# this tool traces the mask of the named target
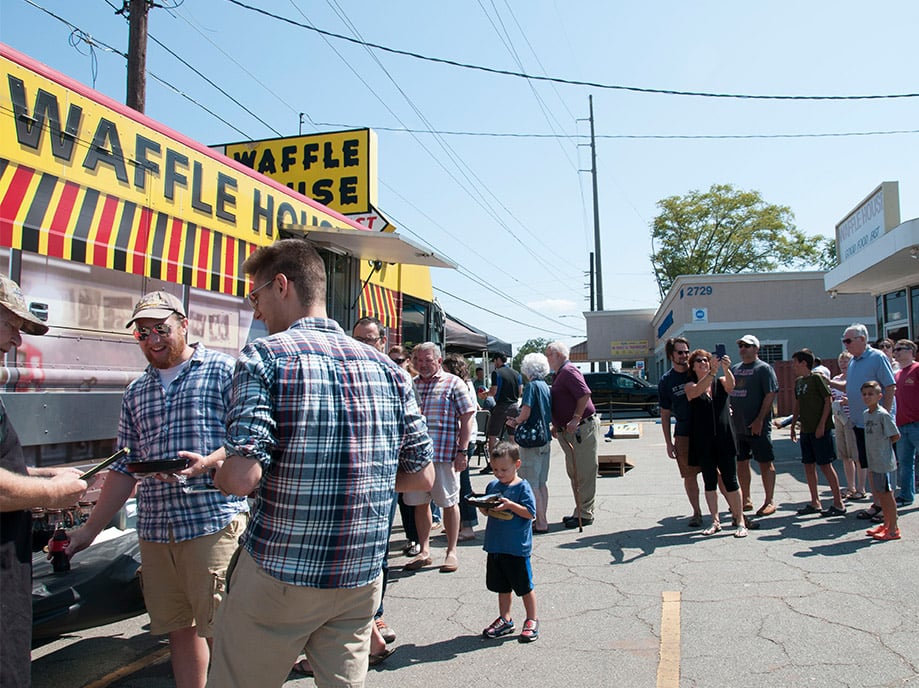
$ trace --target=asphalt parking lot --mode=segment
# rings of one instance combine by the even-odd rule
[[[634,467],[623,476],[599,478],[597,521],[582,532],[562,528],[561,517],[571,512],[572,501],[560,449],[553,447],[549,503],[550,533],[535,538],[533,561],[542,631],[539,641],[524,646],[512,635],[496,641],[481,639],[481,630],[497,616],[497,597],[485,590],[482,541],[461,544],[459,571],[450,575],[437,572],[438,556],[443,554],[443,536],[434,539],[434,566],[416,573],[402,571],[401,533],[392,536],[391,581],[386,600],[386,619],[398,635],[395,654],[368,674],[367,686],[453,688],[460,682],[546,686],[601,685],[646,687],[845,686],[919,686],[919,585],[914,571],[919,549],[919,521],[913,508],[901,513],[902,541],[883,543],[870,541],[851,507],[846,518],[797,517],[795,510],[807,501],[807,490],[797,453],[785,430],[776,432],[778,513],[760,520],[761,528],[742,541],[731,537],[731,528],[709,538],[686,526],[688,507],[674,462],[665,456],[659,423],[639,418],[641,438],[613,440],[603,448],[627,455]],[[146,616],[55,640],[33,651],[33,679],[35,688],[73,686],[146,688],[173,685],[165,646],[145,632]],[[478,475],[473,464],[473,489],[483,490],[490,477]],[[313,679],[291,676],[287,686],[311,686]],[[762,485],[754,475],[753,502],[762,502]],[[512,613],[522,622],[522,605],[516,601]]]

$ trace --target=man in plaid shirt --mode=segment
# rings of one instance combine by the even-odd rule
[[[208,686],[220,688],[282,685],[302,648],[310,661],[317,685],[362,685],[367,671],[372,620],[381,598],[383,559],[388,549],[389,516],[394,490],[428,490],[433,482],[432,447],[407,374],[384,354],[353,340],[326,313],[325,267],[319,254],[305,241],[290,238],[256,250],[243,265],[256,287],[248,294],[257,318],[265,322],[270,335],[245,346],[236,365],[226,445],[227,458],[215,476],[215,484],[226,493],[247,494],[256,489],[256,503],[237,563],[229,578],[229,594],[219,613]]]
[[[432,564],[429,546],[432,517],[429,505],[432,499],[442,510],[447,547],[444,563],[440,568],[441,573],[452,573],[458,569],[457,544],[460,527],[459,498],[459,474],[466,468],[468,457],[467,448],[472,436],[476,406],[465,383],[458,377],[442,369],[442,357],[439,347],[430,341],[415,346],[412,353],[413,363],[419,374],[415,379],[415,392],[428,426],[428,431],[434,444],[435,479],[433,488],[429,491],[406,493],[403,497],[405,504],[415,507],[415,517],[421,553],[403,567],[411,572]]]
[[[130,461],[158,461],[185,457],[190,465],[179,473],[187,480],[182,486],[173,475],[161,474],[141,481],[126,468],[128,457],[117,462],[110,468],[97,503],[84,527],[70,533],[68,556],[89,546],[137,487],[138,513],[137,529],[143,568],[143,591],[153,634],[168,634],[174,675],[178,688],[199,688],[206,680],[214,613],[224,595],[226,570],[245,525],[248,506],[245,497],[225,496],[210,485],[210,472],[222,458],[234,360],[227,355],[187,343],[188,322],[182,301],[165,291],[156,291],[141,297],[127,326],[135,326],[134,335],[149,364],[143,374],[128,386],[123,399],[118,432],[118,445],[131,449]]]

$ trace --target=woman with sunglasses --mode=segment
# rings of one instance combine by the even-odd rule
[[[730,417],[729,396],[734,387],[734,378],[730,369],[730,358],[724,354],[717,362],[723,374],[719,377],[712,366],[712,354],[702,349],[693,351],[689,359],[690,381],[683,387],[690,406],[689,463],[699,465],[702,471],[706,501],[712,517],[711,526],[703,531],[703,535],[713,535],[721,530],[717,493],[719,478],[736,527],[734,538],[746,537],[748,533],[742,509],[742,499],[737,474],[736,452]]]

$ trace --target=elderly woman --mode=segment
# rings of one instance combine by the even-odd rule
[[[710,352],[698,348],[689,357],[690,381],[685,384],[684,389],[690,408],[689,463],[701,467],[704,482],[705,496],[712,518],[711,526],[703,531],[703,535],[713,535],[721,530],[717,491],[720,477],[723,483],[724,492],[736,526],[733,537],[746,537],[748,533],[742,507],[741,491],[737,478],[736,450],[731,426],[729,396],[734,388],[734,378],[730,369],[730,359],[726,354],[717,361],[724,373],[720,378],[713,369]]]
[[[521,466],[518,474],[530,483],[535,496],[536,506],[536,514],[533,526],[533,533],[547,533],[549,529],[547,518],[547,508],[548,492],[547,484],[551,443],[551,434],[549,425],[551,421],[551,405],[550,390],[544,379],[550,371],[548,360],[542,353],[530,353],[525,356],[521,364],[521,372],[529,381],[524,390],[520,412],[515,418],[509,418],[507,424],[513,428],[525,424],[533,417],[532,422],[539,422],[545,424],[546,444],[535,447],[519,447]]]
[[[464,497],[472,493],[472,489],[468,461],[467,466],[460,474],[460,508],[461,528],[458,535],[458,541],[462,542],[475,540],[474,528],[478,523],[476,506],[468,504]],[[474,385],[469,376],[468,369],[468,364],[465,358],[459,354],[451,353],[444,358],[442,364],[443,369],[461,379],[466,385],[473,403],[476,404],[476,393]],[[472,441],[467,450],[468,458],[472,458],[476,442]]]

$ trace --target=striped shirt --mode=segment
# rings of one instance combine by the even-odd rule
[[[419,375],[414,378],[416,396],[428,426],[428,430],[434,446],[434,460],[438,462],[448,462],[454,459],[459,448],[457,444],[460,432],[460,420],[463,415],[476,411],[476,405],[472,400],[465,384],[460,378],[440,368],[436,374],[426,380]]]
[[[303,317],[287,330],[252,342],[243,349],[234,374],[232,403],[228,421],[227,453],[260,461],[263,472],[252,517],[242,542],[258,565],[270,576],[289,584],[319,588],[350,588],[368,585],[379,576],[388,545],[390,511],[397,468],[413,473],[423,469],[432,459],[431,441],[416,402],[409,376],[385,355],[348,337],[333,319]]]
[[[130,448],[131,454],[112,465],[112,470],[133,476],[126,468],[127,462],[175,459],[181,449],[207,455],[220,448],[225,438],[225,423],[229,402],[234,360],[225,354],[209,350],[197,343],[192,357],[165,391],[162,385],[158,369],[148,366],[143,374],[129,385],[123,398],[118,433],[118,446]],[[221,531],[238,513],[248,511],[246,498],[228,497],[217,491],[185,493],[179,485],[149,478],[140,481],[137,493],[138,506],[137,531],[142,540],[160,543],[184,541]],[[210,476],[204,475],[188,479],[188,484],[210,484]]]

